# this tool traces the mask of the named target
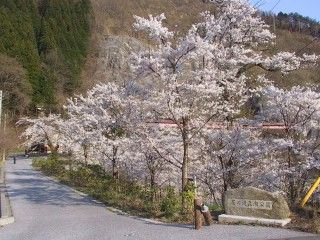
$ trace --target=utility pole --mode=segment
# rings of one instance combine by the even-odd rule
[[[276,31],[276,15],[273,13],[272,13],[273,17],[273,28],[275,34]],[[273,12],[273,11],[276,7],[281,1],[282,0],[278,0],[275,5],[274,5],[270,11],[271,12]]]
[[[0,132],[1,130],[2,124],[1,126],[2,120],[2,105],[3,93],[1,89],[0,92]],[[4,157],[2,155],[2,161]],[[5,155],[5,152],[2,154]]]
[[[1,127],[2,113],[2,90],[0,90],[0,127]]]
[[[6,126],[7,114],[4,114],[3,129],[3,134],[5,135],[6,130]],[[2,161],[4,162],[6,158],[6,148],[4,147],[2,155]]]
[[[2,127],[1,122],[2,124],[2,109],[3,103],[2,105],[3,99],[3,93],[1,89],[0,92],[0,128]],[[5,134],[6,128],[6,114],[4,115],[3,130],[3,134]],[[6,151],[4,147],[2,155],[2,161],[5,161]]]

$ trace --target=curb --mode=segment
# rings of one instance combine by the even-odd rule
[[[14,217],[12,213],[9,197],[9,196],[6,189],[5,181],[4,164],[2,164],[2,166],[0,169],[0,226],[2,226],[10,224],[14,222]]]

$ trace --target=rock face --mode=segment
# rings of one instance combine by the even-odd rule
[[[290,217],[290,210],[286,201],[280,194],[268,192],[263,190],[251,187],[246,187],[248,188],[243,188],[228,190],[225,195],[225,210],[227,215],[233,215],[253,217],[271,219],[286,219]]]

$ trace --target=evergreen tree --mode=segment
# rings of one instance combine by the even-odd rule
[[[36,2],[32,0],[4,0],[0,2],[0,53],[9,57],[16,58],[27,72],[27,79],[30,83],[32,87],[30,110],[35,109],[35,107],[40,105],[45,107],[48,111],[54,110],[56,103],[55,95],[59,89],[63,89],[65,93],[72,94],[80,84],[78,79],[80,71],[85,59],[90,33],[90,5],[89,0],[67,1],[69,0],[42,0]]]

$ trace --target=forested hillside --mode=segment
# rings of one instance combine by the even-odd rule
[[[309,35],[316,37],[320,37],[320,26],[319,22],[309,17],[306,17],[301,15],[297,13],[290,13],[288,14],[281,12],[276,15],[274,13],[268,12],[261,12],[262,16],[266,23],[276,28],[279,28],[283,30],[287,30],[293,32],[297,32]]]
[[[79,75],[86,56],[88,41],[90,34],[90,5],[89,0],[10,0],[1,0],[0,5],[0,87],[4,91],[5,97],[4,107],[8,110],[17,114],[34,113],[36,108],[43,107],[49,111],[54,110],[61,97],[72,93],[79,85]]]

